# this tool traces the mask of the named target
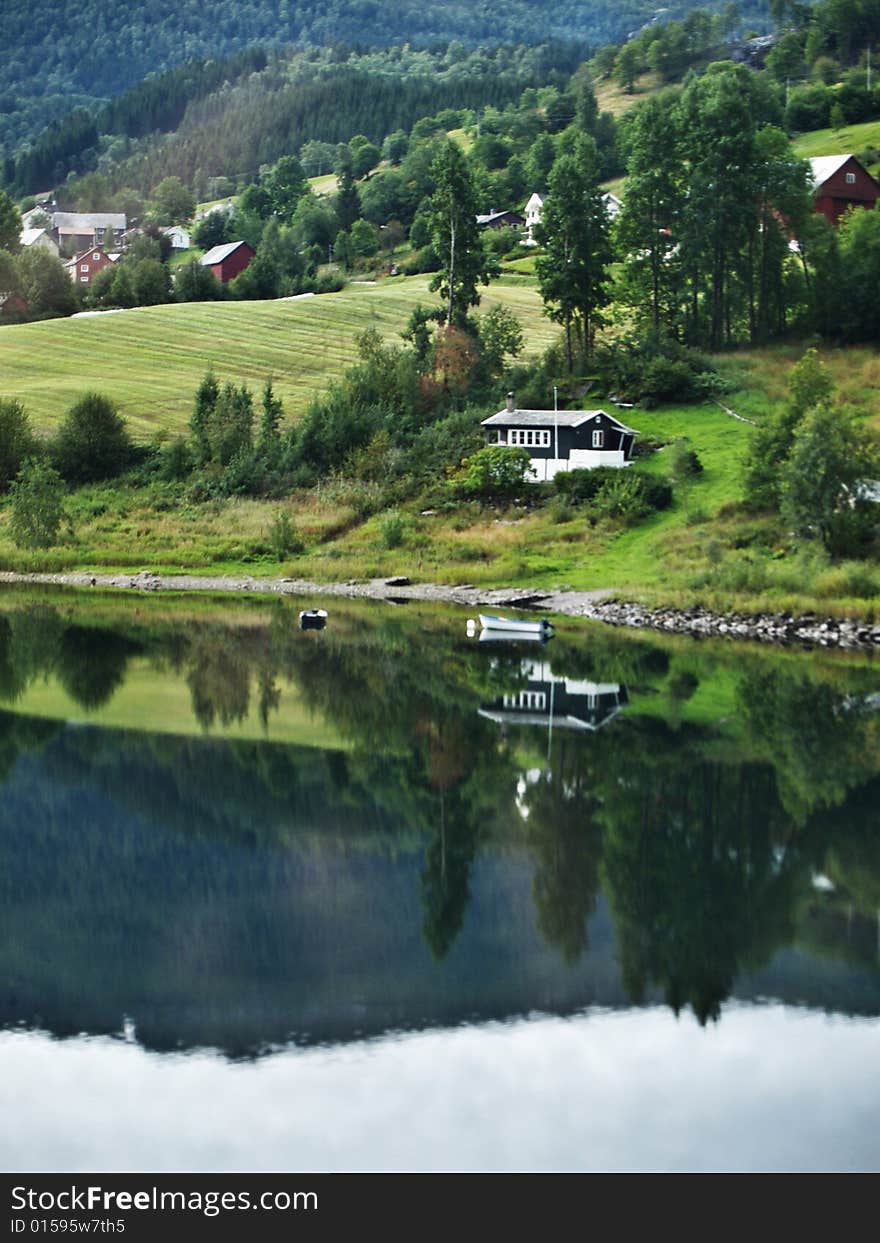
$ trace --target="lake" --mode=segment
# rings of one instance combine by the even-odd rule
[[[870,654],[792,651],[626,633],[563,618],[551,642],[481,642],[466,635],[466,614],[450,608],[333,600],[324,631],[300,631],[297,610],[309,601],[89,594],[33,589],[0,595],[0,1075],[0,1168],[11,1171],[698,1170],[876,1170],[880,1160],[880,670]]]

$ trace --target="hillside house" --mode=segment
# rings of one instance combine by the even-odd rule
[[[530,197],[525,207],[525,223],[527,236],[524,244],[531,245],[537,245],[537,240],[534,236],[534,230],[541,222],[544,204],[547,196],[535,192]],[[601,195],[609,220],[614,220],[623,206],[620,199],[609,191]]]
[[[810,160],[815,208],[833,225],[837,225],[845,212],[851,207],[874,209],[880,196],[880,185],[852,154],[839,155],[817,157]]]
[[[526,222],[524,216],[517,212],[511,211],[496,211],[491,208],[489,213],[477,215],[476,219],[478,226],[495,229],[506,227],[522,228]]]
[[[170,239],[173,251],[186,250],[191,249],[191,236],[189,231],[178,225],[165,227],[160,229],[161,234]]]
[[[105,212],[79,213],[56,211],[51,214],[53,235],[62,251],[78,253],[94,246],[102,247],[107,239],[107,230],[111,231],[114,248],[119,248],[127,226],[125,213],[109,213]]]
[[[77,284],[90,285],[97,273],[113,262],[112,257],[99,246],[94,246],[82,251],[64,265],[72,281]]]
[[[526,242],[530,245],[536,245],[537,241],[534,237],[534,228],[540,224],[543,206],[545,199],[540,193],[535,192],[530,197],[525,206]]]
[[[225,284],[232,280],[249,266],[255,257],[255,250],[245,241],[236,241],[215,246],[201,258],[200,263],[211,270],[218,280]]]
[[[631,461],[634,441],[639,433],[602,410],[565,411],[517,409],[513,393],[508,395],[506,409],[482,421],[487,444],[526,448],[529,452],[534,483],[549,480],[559,472],[603,466],[618,468],[625,467]]]
[[[20,237],[20,243],[22,247],[28,248],[35,247],[39,249],[44,249],[56,257],[60,254],[57,242],[45,228],[23,228]]]

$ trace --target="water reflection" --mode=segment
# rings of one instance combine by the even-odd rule
[[[0,620],[0,938],[0,1022],[41,1026],[59,1035],[119,1032],[128,1021],[142,1044],[160,1050],[209,1045],[239,1057],[287,1042],[349,1041],[371,1033],[525,1014],[664,1003],[676,1014],[689,1007],[701,1025],[720,1018],[726,999],[771,996],[851,1014],[880,1015],[880,884],[878,679],[867,658],[838,660],[670,642],[565,625],[541,654],[465,641],[459,618],[416,607],[403,611],[339,605],[326,631],[305,633],[284,603],[225,610],[72,598],[29,601],[7,596]],[[176,705],[170,724],[155,704]]]

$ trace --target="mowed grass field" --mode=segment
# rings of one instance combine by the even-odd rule
[[[300,416],[313,396],[321,392],[356,359],[355,337],[366,328],[375,327],[389,342],[399,336],[416,304],[436,304],[436,295],[428,291],[430,276],[385,279],[375,284],[353,284],[339,293],[264,302],[174,304],[0,327],[0,396],[22,401],[38,431],[51,432],[74,399],[87,390],[99,390],[115,400],[135,437],[146,441],[159,432],[182,433],[190,416],[195,389],[209,366],[221,381],[246,382],[256,394],[270,374],[289,418]],[[558,329],[545,317],[533,280],[507,275],[482,292],[481,313],[500,302],[517,314],[523,324],[529,357],[539,354],[557,337]]]
[[[806,159],[826,155],[857,154],[870,146],[880,149],[880,119],[860,124],[846,125],[838,130],[829,128],[805,133],[793,139],[792,144],[796,154]],[[880,171],[880,162],[868,165],[868,170],[876,177]]]

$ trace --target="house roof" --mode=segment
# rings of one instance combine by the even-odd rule
[[[95,229],[103,229],[109,227],[114,229],[125,230],[126,226],[126,215],[122,213],[108,213],[104,212],[86,213],[78,213],[57,211],[52,213],[53,226],[60,231],[79,231]]]
[[[64,267],[69,267],[85,260],[96,251],[103,255],[106,259],[110,257],[99,244],[95,244],[86,248],[78,253],[70,259],[64,262]]]
[[[495,220],[501,219],[505,217],[515,217],[519,220],[523,219],[521,213],[513,210],[503,210],[501,211],[493,211],[489,213],[477,215],[476,220],[478,224],[488,224]]]
[[[250,246],[247,242],[241,240],[224,244],[218,245],[210,249],[200,260],[201,265],[206,266],[212,266],[221,262],[235,251],[242,246]]]
[[[27,228],[21,231],[20,239],[21,245],[28,247],[32,245],[42,236],[47,235],[45,228]]]
[[[855,157],[851,154],[812,157],[809,162],[811,166],[813,189],[817,188],[823,184],[850,160]]]
[[[555,425],[562,427],[571,427],[576,428],[598,416],[603,416],[623,431],[635,435],[640,434],[603,410],[562,411],[526,409],[517,409],[513,411],[504,410],[481,421],[481,426],[496,427],[532,427],[551,428]]]

